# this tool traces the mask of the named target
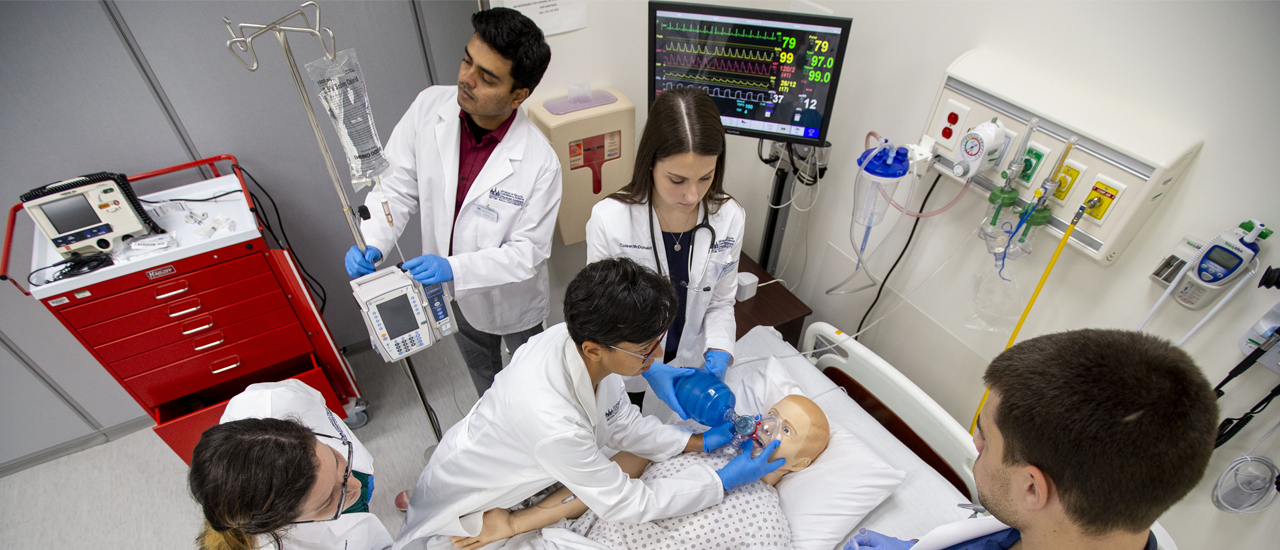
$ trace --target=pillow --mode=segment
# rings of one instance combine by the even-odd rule
[[[808,468],[785,475],[777,485],[782,509],[790,524],[793,548],[800,550],[830,550],[842,541],[865,516],[893,493],[905,478],[905,472],[889,466],[858,437],[828,418],[831,423],[831,438],[827,448]],[[804,393],[776,357],[767,361],[729,370],[725,380],[737,398],[736,411],[740,414],[765,414],[774,403],[788,395]]]

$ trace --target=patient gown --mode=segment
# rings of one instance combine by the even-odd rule
[[[576,520],[563,522],[559,525],[615,550],[665,550],[670,549],[715,550],[757,549],[762,550],[784,550],[790,548],[791,534],[789,524],[782,512],[777,491],[761,480],[734,488],[726,493],[723,502],[691,514],[638,524],[602,520],[590,510]],[[679,455],[665,462],[651,463],[640,478],[645,481],[670,477],[697,464],[703,464],[718,470],[732,458],[722,453],[689,452]]]

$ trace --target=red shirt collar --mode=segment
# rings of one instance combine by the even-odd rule
[[[500,142],[505,136],[517,115],[516,109],[510,115],[504,122],[481,138],[481,144],[494,143]],[[476,142],[471,133],[470,125],[467,123],[470,116],[466,111],[460,109],[460,116],[464,134],[471,140],[471,144]]]

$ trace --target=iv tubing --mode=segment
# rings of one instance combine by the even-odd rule
[[[1251,262],[1252,268],[1202,319],[1175,344],[1175,347],[1180,347],[1223,307],[1244,285],[1248,281],[1256,274],[1258,263],[1256,258]],[[1171,283],[1170,287],[1174,286]]]
[[[1010,338],[1006,346],[1006,350],[1012,347],[1041,290],[1053,269],[1060,254],[1063,250],[1071,235],[1086,209],[1086,205],[1081,205],[1072,221],[1067,227],[1039,282],[1029,300],[1018,322],[1013,330]],[[990,393],[989,386],[984,392],[976,411],[969,430],[970,435],[975,432],[979,415]]]

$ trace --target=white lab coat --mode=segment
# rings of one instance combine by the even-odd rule
[[[352,469],[372,475],[374,472],[371,455],[354,434],[338,417],[327,409],[322,394],[299,380],[290,379],[279,382],[251,384],[241,393],[230,400],[219,423],[224,423],[249,418],[272,418],[297,420],[314,432],[335,437],[344,437],[353,442]],[[353,513],[340,516],[337,520],[294,525],[285,532],[282,550],[380,550],[392,546],[392,540],[386,528],[373,513]],[[326,438],[317,438],[323,443],[345,454],[347,450],[345,444]],[[258,542],[266,548],[269,539],[264,537]]]
[[[707,220],[715,232],[717,241],[712,245],[708,243],[709,233],[704,229],[694,234],[690,250],[692,266],[689,277],[691,286],[697,286],[705,268],[705,285],[711,285],[712,291],[688,291],[686,301],[686,319],[674,365],[684,367],[699,367],[703,365],[705,351],[710,348],[721,349],[733,354],[736,337],[736,324],[734,312],[738,268],[745,223],[745,210],[734,200],[728,200]],[[595,205],[587,225],[588,263],[611,257],[626,257],[665,275],[669,273],[660,225],[647,204],[627,204],[611,199],[604,199]],[[643,391],[647,387],[641,377],[628,377],[627,386],[628,391]],[[653,248],[655,241],[659,246],[656,266]],[[703,219],[704,209],[699,205],[698,221]]]
[[[449,290],[472,327],[493,334],[508,334],[528,329],[544,321],[549,312],[549,285],[546,265],[561,197],[561,167],[552,147],[522,111],[516,110],[512,124],[469,189],[455,225],[454,218],[458,180],[461,128],[456,86],[432,86],[421,92],[394,129],[385,148],[391,167],[381,178],[382,192],[370,192],[364,203],[373,215],[360,226],[367,244],[378,248],[387,257],[405,224],[415,212],[422,212],[422,252],[448,258],[454,277]],[[380,202],[385,194],[396,223],[388,227]]]
[[[995,533],[1010,527],[992,516],[981,516],[976,518],[965,519],[937,527],[921,538],[911,550],[942,550],[977,538]],[[1176,550],[1176,546],[1172,542],[1167,533],[1157,522],[1152,527],[1152,531],[1156,536],[1157,543],[1160,550]],[[890,536],[899,536],[891,533],[883,533]]]
[[[718,474],[706,465],[689,468],[673,478],[644,482],[629,477],[609,456],[605,448],[629,452],[654,461],[665,460],[683,451],[691,432],[640,414],[639,409],[630,403],[618,375],[608,375],[593,392],[589,373],[563,323],[549,328],[520,347],[508,366],[498,374],[493,385],[462,421],[448,430],[420,476],[412,496],[404,528],[395,541],[396,550],[415,540],[432,535],[475,536],[480,532],[483,512],[493,508],[509,508],[559,480],[601,517],[613,521],[642,522],[692,513],[722,501],[724,493]]]

